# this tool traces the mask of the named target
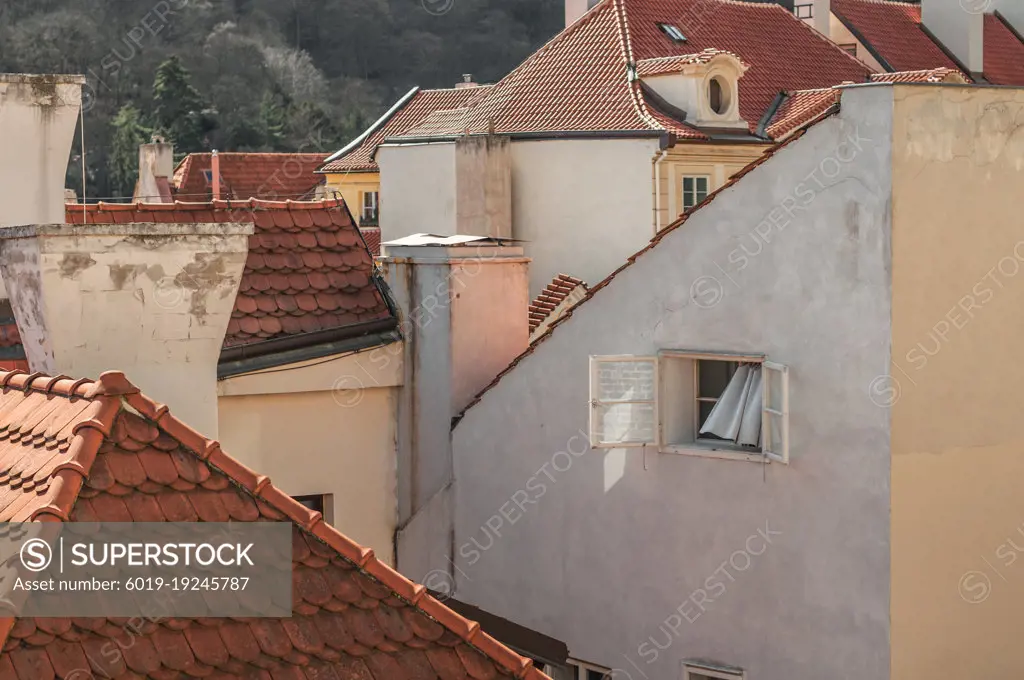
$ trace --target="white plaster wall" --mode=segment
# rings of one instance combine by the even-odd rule
[[[567,642],[572,656],[621,670],[614,677],[635,680],[680,679],[680,660],[699,656],[741,666],[752,680],[888,679],[889,657],[889,412],[871,402],[867,387],[890,368],[890,301],[891,89],[871,86],[847,91],[841,116],[822,122],[689,219],[587,302],[468,412],[453,434],[455,477],[455,593],[458,598]],[[757,352],[790,366],[792,463],[786,467],[622,449],[588,450],[588,356],[609,354],[651,354],[662,348]],[[642,231],[648,220],[610,221],[623,231]],[[545,148],[520,145],[520,157],[543,158]],[[780,204],[805,208],[780,219]],[[611,200],[593,203],[603,210],[616,209]]]
[[[658,139],[601,139],[533,141],[515,140],[512,147],[513,236],[526,242],[526,255],[531,258],[530,279],[530,297],[535,298],[558,272],[573,275],[592,285],[605,277],[653,236],[653,200],[652,161],[658,150]]]
[[[456,233],[456,180],[455,143],[445,143],[395,146],[382,146],[378,148],[376,159],[380,167],[380,222],[382,243],[417,233],[432,233],[440,235],[452,235]]]
[[[995,11],[999,11],[1003,16],[1019,33],[1024,32],[1024,4],[1018,0],[991,0],[990,9]]]
[[[984,11],[989,9],[991,3],[987,0],[983,2],[969,3],[964,0],[921,0],[922,24],[935,35],[944,46],[971,72],[983,72],[983,33]]]

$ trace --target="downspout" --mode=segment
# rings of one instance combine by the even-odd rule
[[[660,176],[660,166],[667,154],[668,148],[662,150],[660,154],[654,163],[655,185],[655,237],[661,230],[661,209]]]

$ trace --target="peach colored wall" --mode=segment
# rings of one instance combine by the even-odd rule
[[[219,403],[220,437],[223,448],[249,467],[269,476],[276,485],[290,495],[332,494],[334,515],[328,518],[339,530],[363,545],[373,548],[376,555],[389,564],[394,564],[393,544],[397,518],[396,477],[397,394],[402,376],[402,347],[397,344],[319,364],[323,359],[264,372],[233,377],[221,382]]]
[[[892,680],[1024,677],[1024,646],[1019,643],[1024,627],[1024,527],[1024,423],[1021,394],[1024,370],[1018,354],[1024,332],[1024,247],[1020,201],[1024,184],[1024,89],[941,86],[899,86],[895,88],[893,148],[893,360],[887,389],[875,392],[892,402],[892,590]]]

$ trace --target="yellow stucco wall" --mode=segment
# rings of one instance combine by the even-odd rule
[[[394,565],[393,541],[397,518],[396,474],[397,392],[401,383],[401,343],[395,344],[331,361],[319,360],[221,380],[219,400],[220,440],[224,449],[252,469],[269,476],[275,485],[291,495],[331,494],[332,500],[331,523],[352,539],[374,549],[376,556]]]
[[[683,176],[709,176],[709,193],[719,188],[734,174],[759,157],[771,145],[767,144],[738,144],[732,145],[682,142],[667,150],[663,159],[659,161],[661,154],[655,156],[655,167],[652,171],[654,190],[656,194],[655,225],[663,228],[674,221],[683,212],[682,181]]]
[[[362,211],[362,196],[364,192],[380,192],[380,174],[375,172],[369,173],[345,173],[325,174],[325,190],[329,196],[331,191],[336,191],[343,197],[351,212],[358,222]]]
[[[1024,678],[1024,558],[1024,399],[1024,364],[1017,355],[1024,336],[1024,222],[1021,209],[1024,192],[1024,90],[977,88],[896,86],[893,161],[893,289],[891,531],[892,586],[891,591],[892,679]]]

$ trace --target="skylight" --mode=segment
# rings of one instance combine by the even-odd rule
[[[686,42],[686,37],[678,27],[674,25],[665,23],[659,23],[658,26],[669,38],[676,42]]]

